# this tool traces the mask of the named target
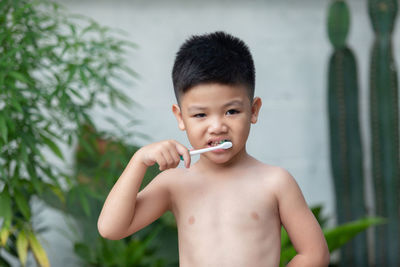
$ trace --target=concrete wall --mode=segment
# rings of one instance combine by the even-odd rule
[[[60,1],[73,13],[83,14],[94,19],[102,24],[122,29],[127,33],[126,38],[138,44],[140,48],[126,56],[130,66],[141,75],[141,79],[125,90],[142,106],[132,108],[132,116],[143,121],[135,130],[150,135],[150,140],[135,138],[129,141],[142,145],[160,140],[173,138],[189,146],[184,133],[179,130],[170,108],[175,101],[171,78],[171,71],[175,54],[183,41],[191,35],[222,30],[226,31],[244,40],[250,48],[254,58],[256,67],[256,95],[262,97],[263,105],[258,123],[252,127],[248,143],[248,152],[263,162],[282,166],[289,170],[298,182],[309,205],[324,204],[325,214],[332,217],[331,224],[334,223],[334,195],[330,172],[329,153],[329,142],[326,99],[327,83],[327,63],[332,49],[327,38],[326,27],[327,9],[330,1],[313,0],[219,1],[121,1],[96,1],[83,0],[79,1]],[[349,1],[351,9],[352,22],[349,40],[350,45],[355,51],[358,60],[363,134],[365,150],[369,151],[368,140],[367,96],[369,52],[373,36],[367,12],[366,1],[353,1]],[[73,266],[72,251],[65,239],[53,232],[45,235],[49,241],[50,259],[54,266]],[[57,221],[61,220],[57,214],[50,213],[46,220]],[[370,157],[366,154],[366,171],[370,169]],[[368,183],[365,189],[369,196],[373,193]],[[395,42],[400,41],[397,29]],[[110,127],[103,123],[105,129]]]

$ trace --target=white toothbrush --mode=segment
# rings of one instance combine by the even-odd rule
[[[228,141],[224,141],[226,142],[220,144],[216,146],[206,148],[195,150],[189,151],[190,155],[195,155],[211,151],[219,149],[228,149],[232,147],[232,143]]]
[[[232,142],[228,141],[222,141],[224,142],[216,146],[206,148],[195,150],[188,151],[191,156],[204,153],[207,152],[219,149],[228,149],[232,147]],[[182,158],[184,157],[180,156],[182,160],[184,159]]]

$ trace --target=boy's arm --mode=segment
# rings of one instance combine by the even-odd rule
[[[152,144],[142,148],[134,154],[127,166],[110,192],[104,204],[98,220],[98,228],[99,232],[103,237],[114,240],[123,238],[141,229],[161,216],[169,207],[170,203],[169,192],[167,186],[167,174],[163,172],[153,179],[151,183],[138,193],[141,184],[145,173],[148,167],[158,162],[160,170],[164,170],[176,167],[180,161],[179,154],[184,156],[186,168],[190,163],[190,157],[187,149],[182,145],[175,141],[171,140]]]
[[[329,266],[329,253],[326,241],[322,231],[316,219],[308,207],[299,187],[293,177],[287,172],[287,171],[283,170],[279,178],[279,184],[277,192],[277,196],[279,205],[279,210],[281,221],[288,234],[291,241],[297,253],[297,255],[291,260],[287,266],[294,266],[298,267],[303,266],[312,267]]]

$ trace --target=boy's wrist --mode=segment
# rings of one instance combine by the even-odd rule
[[[149,167],[145,162],[142,152],[142,148],[141,148],[135,152],[131,159],[132,162],[134,162],[147,169]]]

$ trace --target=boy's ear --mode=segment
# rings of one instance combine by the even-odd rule
[[[183,121],[181,109],[180,109],[179,105],[175,104],[172,105],[172,110],[177,120],[179,129],[183,131],[185,130],[185,125]]]
[[[254,124],[256,123],[258,119],[258,115],[261,107],[262,106],[262,102],[260,97],[255,97],[253,100],[251,111],[251,123]]]

